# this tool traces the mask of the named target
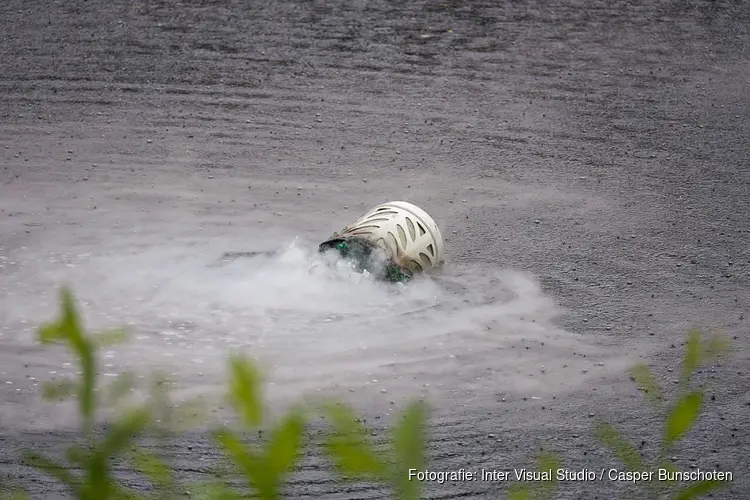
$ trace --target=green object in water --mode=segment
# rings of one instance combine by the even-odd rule
[[[393,282],[408,282],[411,278],[411,274],[406,270],[391,260],[383,266],[377,264],[377,259],[373,259],[373,251],[378,250],[378,247],[366,240],[358,238],[349,238],[345,240],[339,240],[335,234],[332,238],[321,244],[319,250],[324,251],[329,249],[336,248],[341,256],[353,262],[357,271],[360,272],[366,270],[371,273],[378,279]]]
[[[387,270],[388,278],[391,282],[407,282],[410,280],[410,276],[402,271],[400,267],[396,265],[389,265]]]

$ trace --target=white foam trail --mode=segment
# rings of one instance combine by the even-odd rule
[[[386,391],[389,399],[433,391],[543,394],[558,393],[585,380],[584,368],[610,356],[581,336],[560,330],[554,322],[562,312],[533,278],[524,273],[487,266],[447,266],[438,278],[420,276],[405,286],[368,281],[326,264],[312,244],[295,240],[275,253],[241,258],[217,266],[223,251],[236,250],[218,242],[203,245],[152,248],[82,257],[74,267],[50,267],[44,274],[49,285],[69,282],[86,305],[85,312],[97,327],[129,324],[135,336],[130,346],[111,350],[105,357],[105,371],[136,370],[165,367],[187,386],[213,391],[223,386],[227,353],[238,348],[258,358],[269,370],[274,393],[287,397],[334,388],[351,389],[373,386]],[[55,300],[48,295],[48,315],[54,312]],[[572,353],[589,353],[586,359]],[[19,282],[29,283],[19,274]]]

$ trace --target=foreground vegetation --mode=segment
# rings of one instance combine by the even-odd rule
[[[143,404],[124,406],[122,402],[134,386],[135,377],[124,374],[101,391],[98,373],[98,352],[102,345],[126,340],[125,331],[116,330],[95,334],[84,330],[72,293],[64,288],[61,294],[61,312],[56,320],[39,328],[37,337],[44,344],[64,343],[75,356],[79,366],[79,378],[44,386],[44,396],[53,401],[75,396],[81,422],[81,440],[69,447],[64,464],[36,452],[27,452],[24,456],[25,463],[54,477],[78,500],[161,500],[190,497],[206,500],[232,500],[249,497],[270,500],[282,498],[282,488],[303,450],[304,435],[309,422],[318,413],[323,415],[330,426],[325,448],[341,480],[372,482],[386,485],[398,500],[416,500],[423,497],[422,483],[409,479],[408,471],[429,469],[426,455],[428,407],[419,401],[408,405],[390,431],[390,446],[386,452],[376,452],[368,439],[371,434],[348,406],[337,402],[325,402],[315,409],[298,405],[273,422],[269,422],[264,408],[261,375],[249,358],[238,354],[229,359],[230,377],[226,397],[239,418],[240,427],[221,426],[212,431],[213,440],[227,460],[226,472],[211,482],[187,485],[179,481],[168,461],[147,451],[140,443],[145,439],[170,440],[177,436],[185,419],[171,403],[164,379],[155,378],[149,400]],[[699,417],[704,404],[704,391],[693,388],[692,377],[699,367],[714,360],[727,349],[720,337],[704,339],[699,331],[691,331],[686,340],[679,390],[675,400],[667,402],[647,365],[637,365],[631,372],[631,377],[664,416],[660,451],[650,462],[610,424],[600,423],[593,430],[598,440],[614,454],[628,470],[639,471],[662,469],[675,470],[667,458],[675,444],[687,434]],[[670,498],[681,500],[699,498],[727,484],[719,481],[701,481],[684,488],[676,484],[643,482],[633,498],[662,498],[667,487]],[[150,491],[145,494],[126,487],[115,476],[112,463],[114,458],[125,460],[151,484]],[[509,490],[508,497],[517,500],[553,499],[556,486],[554,475],[550,480],[534,483],[533,487],[517,484]],[[124,408],[105,431],[97,431],[98,411],[112,406]],[[550,453],[538,456],[539,471],[561,468],[561,459]],[[244,435],[262,429],[265,437],[262,444],[250,444]],[[5,497],[17,500],[31,498],[21,490],[10,491],[6,488]],[[239,485],[229,479],[241,479]],[[188,405],[192,415],[195,406]]]

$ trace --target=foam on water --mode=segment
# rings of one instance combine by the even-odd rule
[[[623,363],[581,336],[560,329],[555,323],[562,311],[529,274],[485,265],[468,266],[448,264],[437,277],[419,276],[407,285],[374,282],[318,255],[316,245],[296,239],[276,251],[222,261],[227,242],[139,249],[80,256],[64,266],[51,266],[43,273],[48,285],[37,282],[45,291],[64,282],[71,284],[84,305],[87,319],[94,327],[129,325],[134,337],[127,346],[113,347],[104,353],[104,371],[111,374],[126,370],[164,369],[193,392],[218,392],[224,382],[227,355],[238,349],[257,358],[269,373],[272,394],[285,399],[311,393],[347,390],[367,394],[387,394],[388,399],[421,394],[456,395],[518,394],[531,395],[558,394],[583,382],[589,369],[594,371],[606,361],[609,368]],[[46,316],[54,313],[54,297],[39,295],[49,305]]]

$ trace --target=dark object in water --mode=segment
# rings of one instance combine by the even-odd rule
[[[444,242],[440,230],[433,219],[422,209],[410,203],[402,201],[392,201],[374,207],[340,233],[335,233],[318,246],[319,253],[334,251],[353,265],[354,270],[360,273],[367,272],[377,280],[400,283],[410,281],[417,273],[437,271],[443,266]],[[277,252],[226,252],[216,265],[223,266],[243,257],[273,256]]]
[[[364,238],[353,236],[341,236],[335,233],[332,237],[319,245],[319,253],[335,250],[339,253],[341,257],[351,262],[356,272],[368,271],[374,278],[382,281],[399,282],[407,282],[414,276],[412,271],[393,262],[377,244]]]
[[[217,262],[209,267],[221,267],[227,265],[232,262],[238,259],[243,258],[251,258],[261,256],[273,256],[278,252],[260,251],[256,251],[254,252],[225,252]]]
[[[320,252],[336,248],[343,257],[349,258],[361,270],[366,270],[376,278],[381,280],[401,282],[410,280],[416,274],[436,270],[443,265],[444,243],[441,232],[433,219],[422,209],[410,203],[402,201],[392,201],[374,207],[340,233],[336,233],[320,245]]]

